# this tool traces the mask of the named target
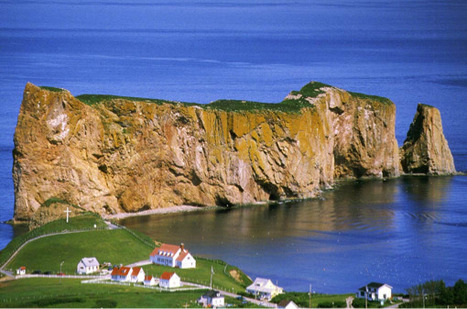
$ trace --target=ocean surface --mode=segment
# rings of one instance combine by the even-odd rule
[[[419,102],[436,106],[441,112],[445,135],[452,150],[457,170],[467,171],[467,5],[466,1],[342,1],[281,1],[277,0],[245,1],[128,1],[116,0],[86,1],[44,0],[39,2],[23,0],[0,0],[0,221],[12,219],[14,209],[14,191],[11,177],[13,137],[25,83],[66,88],[76,95],[87,93],[111,94],[205,103],[219,99],[239,99],[278,103],[292,90],[298,90],[309,81],[316,80],[352,91],[389,97],[397,105],[396,138],[402,144]],[[383,182],[366,182],[351,184],[326,193],[324,199],[266,207],[233,209],[220,212],[169,216],[174,225],[165,225],[165,219],[151,217],[125,222],[135,228],[148,226],[143,230],[162,241],[183,241],[179,234],[191,240],[186,242],[193,252],[222,258],[245,269],[249,275],[273,277],[287,289],[306,290],[309,282],[320,292],[348,291],[349,279],[360,286],[370,281],[385,281],[400,288],[431,278],[449,281],[467,276],[466,254],[467,220],[467,185],[465,176],[405,179]],[[10,225],[0,224],[0,248],[4,247],[16,233]],[[200,240],[189,225],[197,219],[203,222],[203,235],[208,241]],[[157,224],[165,226],[158,234]]]

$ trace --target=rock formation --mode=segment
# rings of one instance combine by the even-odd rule
[[[304,198],[316,196],[323,188],[329,188],[337,179],[367,177],[394,177],[399,175],[400,166],[398,146],[395,137],[395,105],[388,99],[354,93],[312,81],[299,91],[292,91],[282,103],[273,104],[239,101],[217,101],[207,105],[121,97],[84,95],[75,98],[67,90],[45,89],[27,83],[15,133],[13,177],[15,188],[15,220],[28,220],[55,199],[101,214],[138,211],[176,205],[230,205],[288,198]]]
[[[405,173],[421,173],[430,175],[451,174],[456,172],[452,155],[446,139],[444,137],[440,113],[437,108],[419,103],[416,114],[407,134],[407,137],[401,149],[401,165]]]

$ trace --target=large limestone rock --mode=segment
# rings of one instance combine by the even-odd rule
[[[450,174],[456,173],[454,162],[450,149],[443,133],[440,113],[438,109],[429,105],[419,104],[417,108],[416,114],[407,134],[407,137],[401,149],[401,165],[405,173],[422,173],[431,175]]]
[[[283,102],[275,106],[241,101],[231,102],[218,102],[205,106],[150,100],[126,99],[113,97],[83,102],[66,91],[51,91],[27,83],[15,133],[13,177],[15,188],[15,220],[28,220],[51,199],[60,199],[101,214],[137,211],[183,204],[200,205],[227,205],[290,198],[304,198],[316,196],[323,188],[329,188],[337,179],[367,177],[393,177],[399,175],[399,152],[395,136],[395,105],[387,99],[353,93],[318,83],[310,83],[298,91],[291,92]]]

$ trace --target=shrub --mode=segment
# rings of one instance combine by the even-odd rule
[[[117,301],[109,299],[99,299],[101,300],[96,300],[96,307],[99,308],[113,308],[117,307]]]

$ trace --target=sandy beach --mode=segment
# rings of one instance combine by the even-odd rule
[[[139,216],[144,216],[156,214],[164,214],[184,212],[190,212],[205,209],[205,207],[201,207],[184,205],[179,205],[181,206],[175,206],[164,208],[152,209],[134,213],[122,213],[111,215],[103,215],[102,217],[105,219],[116,219],[118,220],[130,217]]]

